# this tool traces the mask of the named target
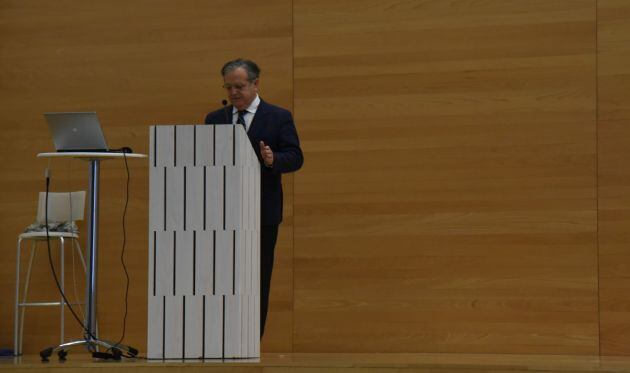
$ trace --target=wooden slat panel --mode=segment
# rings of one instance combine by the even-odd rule
[[[316,351],[505,352],[593,354],[598,353],[595,169],[595,18],[593,1],[427,1],[423,2],[299,0],[294,3],[295,47],[295,111],[306,155],[305,169],[295,175],[295,228],[294,352]]]
[[[627,123],[630,119],[630,46],[627,39],[630,34],[630,3],[623,1],[600,0],[597,7],[598,17],[598,150],[598,208],[600,281],[601,353],[605,355],[630,355],[630,303],[627,298],[630,291],[630,127]]]

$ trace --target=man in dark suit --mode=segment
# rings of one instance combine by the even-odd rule
[[[253,61],[238,59],[226,63],[221,70],[227,95],[231,105],[208,114],[205,119],[206,124],[232,123],[243,125],[261,164],[261,265],[260,319],[261,323],[260,333],[262,339],[267,313],[271,278],[274,259],[274,252],[279,226],[282,220],[283,198],[281,180],[282,173],[298,171],[303,163],[303,156],[292,115],[289,111],[265,102],[258,95],[260,69]]]

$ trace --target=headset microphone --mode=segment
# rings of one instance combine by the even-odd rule
[[[228,101],[224,99],[222,100],[223,110],[224,108],[225,121],[226,125],[229,121],[230,123],[227,107]]]

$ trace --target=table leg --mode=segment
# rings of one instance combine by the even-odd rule
[[[99,176],[100,168],[100,162],[97,158],[89,161],[89,195],[88,218],[87,246],[88,266],[86,285],[87,292],[86,299],[86,338],[91,339],[97,339],[96,330],[97,291],[98,239]]]

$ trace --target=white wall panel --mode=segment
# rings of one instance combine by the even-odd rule
[[[205,126],[172,125],[151,127],[149,257],[149,330],[148,357],[159,359],[238,358],[259,356],[259,262],[260,169],[253,149],[244,131],[231,125]]]

